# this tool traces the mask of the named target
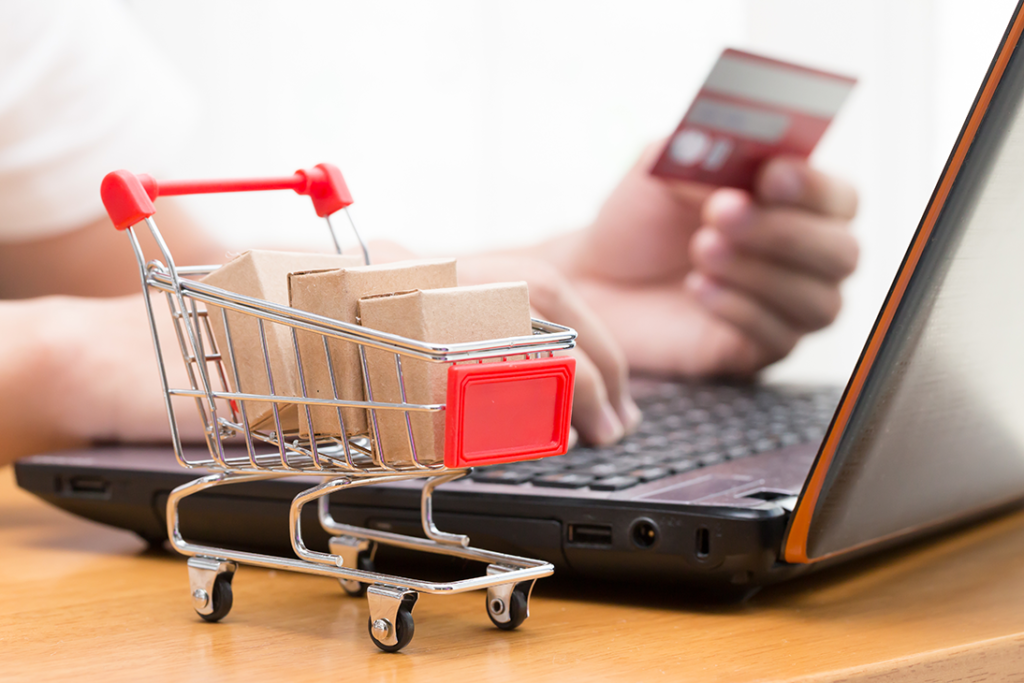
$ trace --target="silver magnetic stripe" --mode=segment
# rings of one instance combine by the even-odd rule
[[[770,144],[776,142],[783,137],[790,125],[791,117],[778,112],[761,110],[712,100],[707,98],[699,98],[694,104],[687,117],[687,121],[692,124],[731,133]]]
[[[853,83],[766,62],[728,55],[723,55],[713,68],[704,85],[707,90],[732,96],[761,102],[824,118],[830,118],[835,115],[852,88]]]

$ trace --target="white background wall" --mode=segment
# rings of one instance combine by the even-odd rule
[[[817,165],[851,179],[861,191],[861,211],[853,227],[863,247],[861,267],[845,289],[846,306],[836,325],[803,341],[792,356],[769,371],[775,379],[842,382],[851,369],[1013,9],[1014,0],[860,0],[840,3],[817,0],[655,0],[624,2],[573,0],[356,2],[335,0],[175,0],[133,0],[129,3],[152,38],[195,85],[204,109],[195,137],[170,167],[176,177],[284,174],[326,160],[340,165],[357,200],[351,211],[366,237],[392,238],[427,253],[452,253],[531,241],[585,224],[645,143],[672,131],[720,50],[728,45],[858,76],[860,84],[814,155]],[[192,209],[237,248],[273,241],[327,247],[326,237],[308,205],[292,195],[192,199]]]

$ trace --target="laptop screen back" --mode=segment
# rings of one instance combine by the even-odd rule
[[[815,561],[951,521],[1024,497],[1024,105],[1024,48],[1017,45],[1023,20],[1019,4],[1002,44],[864,352],[802,498],[787,538],[786,560],[800,562]]]

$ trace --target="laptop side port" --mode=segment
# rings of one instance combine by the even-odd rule
[[[576,524],[571,523],[567,525],[567,543],[575,545],[599,545],[610,546],[612,543],[612,528],[610,525]]]
[[[640,518],[633,523],[630,530],[630,537],[634,545],[640,548],[645,549],[651,548],[655,546],[659,539],[659,535],[658,528],[652,520],[645,518]]]
[[[59,478],[57,485],[58,492],[62,495],[68,496],[90,498],[109,499],[111,494],[111,482],[103,477],[76,475],[65,478]]]
[[[698,559],[706,559],[710,554],[710,532],[708,528],[704,527],[699,527],[696,532],[695,543],[695,554]]]

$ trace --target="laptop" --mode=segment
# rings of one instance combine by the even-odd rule
[[[614,579],[680,582],[745,591],[992,514],[1024,501],[1024,311],[1018,302],[1024,290],[1024,136],[1024,48],[1019,49],[1024,13],[1019,3],[845,389],[687,382],[655,377],[634,377],[633,388],[646,417],[638,433],[609,448],[575,448],[564,456],[477,469],[467,478],[442,486],[434,496],[434,520],[443,530],[468,534],[477,546],[551,561],[559,573]],[[131,530],[155,544],[165,540],[164,511],[169,491],[197,476],[179,467],[169,446],[112,445],[24,459],[15,465],[18,485],[57,506],[87,518]],[[184,536],[215,545],[290,554],[287,508],[292,497],[315,481],[291,478],[223,487],[185,500],[180,511]],[[419,535],[420,481],[402,481],[355,489],[331,497],[331,512],[341,522]],[[304,521],[307,544],[327,547],[327,538],[313,517]]]

